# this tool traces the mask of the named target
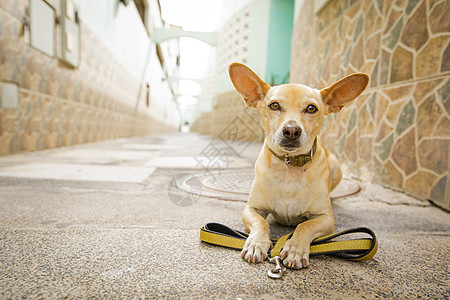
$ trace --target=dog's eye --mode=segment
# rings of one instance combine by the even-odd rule
[[[312,114],[318,111],[317,107],[313,105],[309,105],[306,109],[305,112],[308,113]]]
[[[269,104],[269,107],[270,109],[275,111],[276,110],[280,110],[280,106],[279,103],[275,102],[271,102],[273,103]]]

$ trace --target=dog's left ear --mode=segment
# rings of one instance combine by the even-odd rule
[[[357,97],[364,91],[368,84],[369,80],[369,76],[364,73],[356,73],[349,75],[335,83],[329,87],[325,88],[320,91],[324,104],[326,104],[328,108],[327,113],[337,113],[346,105]]]

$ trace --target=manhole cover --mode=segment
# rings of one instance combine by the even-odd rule
[[[226,200],[241,201],[246,202],[251,188],[254,177],[254,172],[253,168],[248,170],[219,171],[186,176],[183,182],[177,182],[178,188],[186,192],[190,193],[193,191],[201,190],[201,195]],[[336,188],[329,196],[333,199],[349,196],[360,192],[361,188],[358,183],[350,179],[344,178]]]
[[[243,194],[248,195],[254,178],[253,171],[244,172],[220,174],[207,177],[202,181],[202,185],[207,188],[214,190],[223,192],[226,191],[239,194]]]
[[[201,189],[201,195],[226,200],[241,201],[246,202],[249,194],[254,176],[253,170],[237,170],[233,171],[219,171],[192,175],[186,178],[184,182],[178,183],[178,188],[189,193],[192,189],[193,186]],[[200,186],[197,186],[198,182],[200,182]]]

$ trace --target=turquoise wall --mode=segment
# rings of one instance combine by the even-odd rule
[[[289,82],[289,78],[291,47],[291,42],[293,26],[294,8],[294,0],[271,0],[270,5],[269,27],[267,51],[267,58],[265,80],[267,83],[275,85]]]

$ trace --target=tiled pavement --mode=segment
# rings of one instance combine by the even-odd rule
[[[10,156],[0,158],[0,298],[217,298],[222,299],[321,298],[448,298],[450,282],[448,269],[450,238],[450,221],[449,214],[431,205],[381,187],[362,182],[363,191],[357,195],[332,201],[338,230],[361,225],[373,228],[379,239],[379,251],[373,260],[366,262],[352,262],[330,257],[314,257],[308,269],[290,272],[279,282],[266,277],[269,263],[256,265],[243,262],[236,251],[203,244],[199,241],[199,228],[207,222],[220,222],[242,231],[241,212],[245,204],[238,201],[225,201],[201,195],[189,203],[177,201],[186,195],[173,189],[170,184],[178,174],[194,174],[207,171],[238,170],[251,167],[259,150],[260,144],[251,144],[238,157],[224,142],[193,134],[177,133],[88,144]],[[273,224],[273,236],[293,230]]]

